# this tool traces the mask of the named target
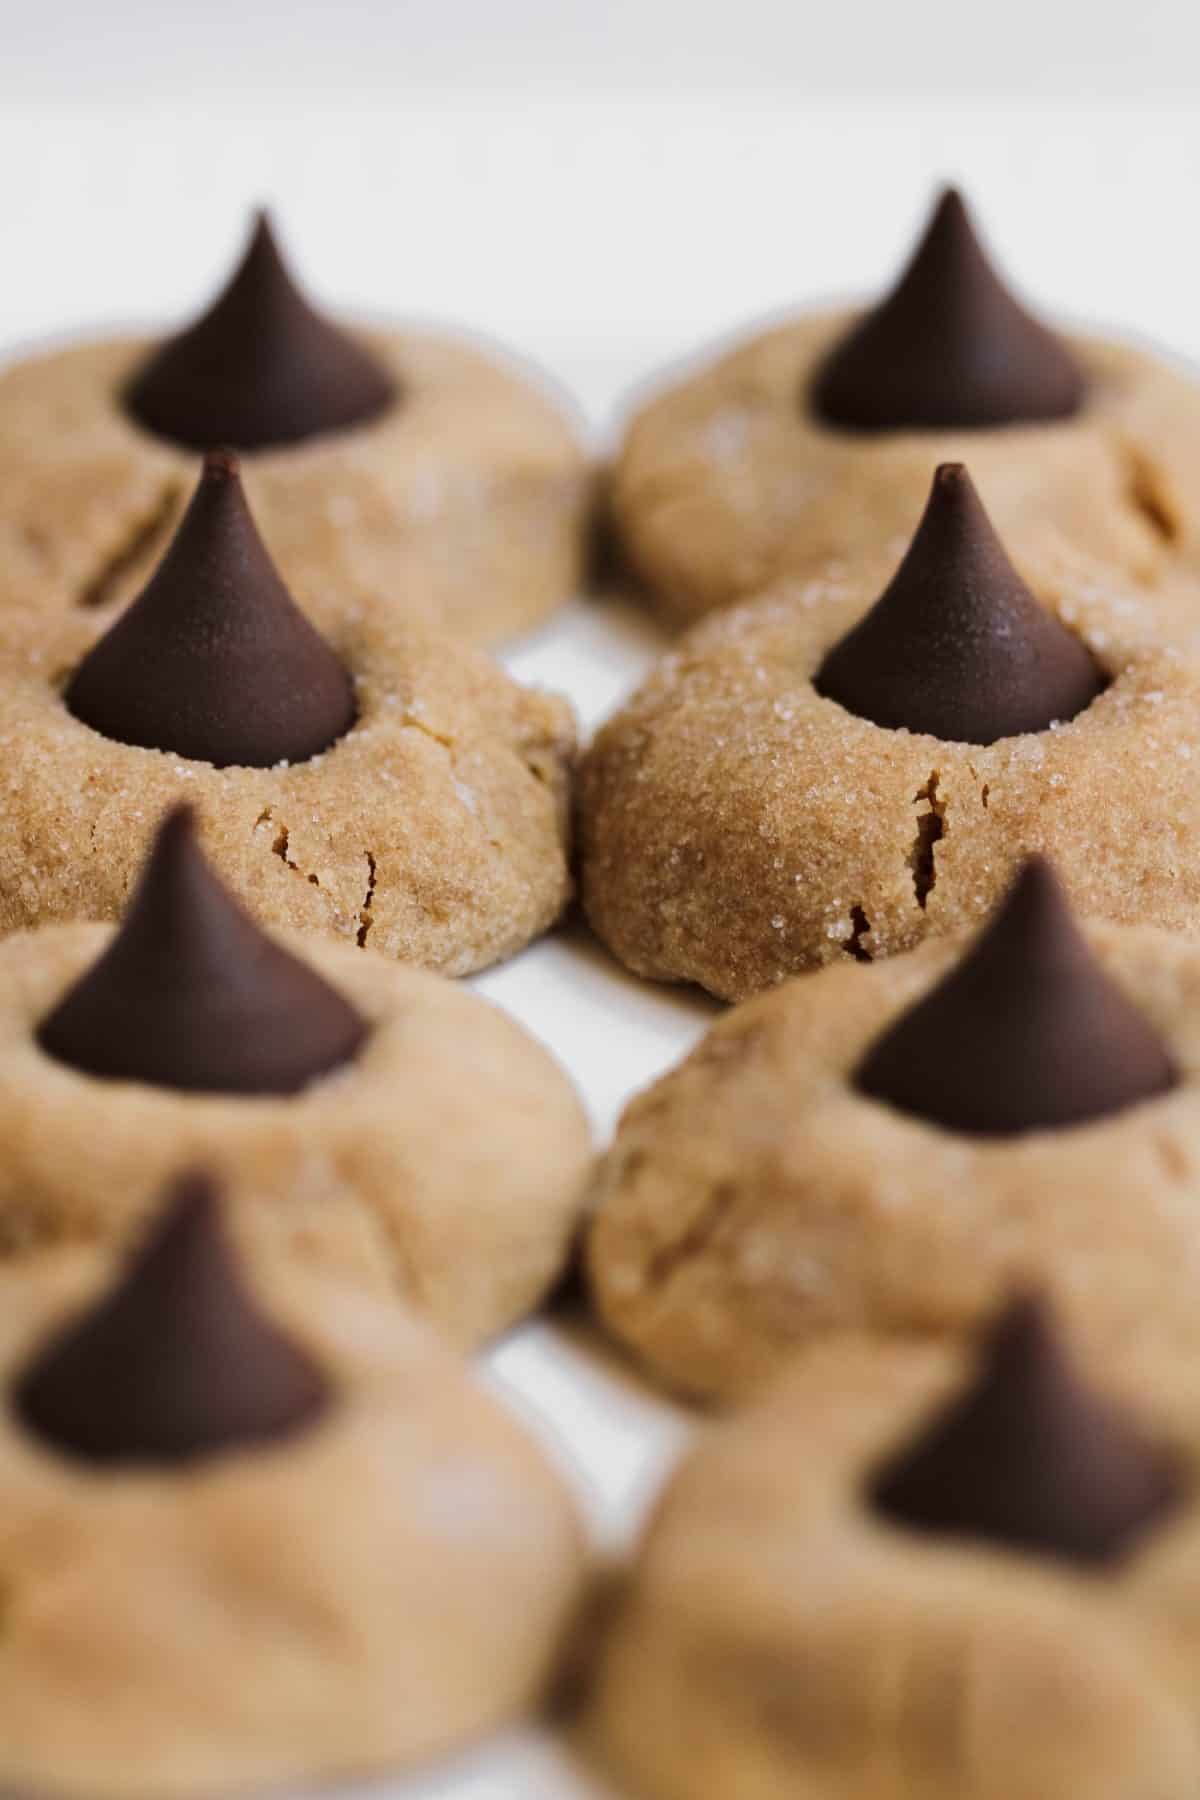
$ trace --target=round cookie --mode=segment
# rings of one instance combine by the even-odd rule
[[[1015,1495],[1028,1513],[1037,1501],[1061,1531],[1073,1511],[1104,1504],[1104,1479],[1119,1458],[1127,1480],[1137,1477],[1136,1460],[1170,1458],[1184,1486],[1104,1562],[985,1535],[915,1531],[883,1511],[873,1491],[880,1470],[963,1386],[963,1358],[944,1346],[903,1342],[884,1348],[853,1337],[808,1352],[762,1403],[708,1436],[690,1457],[661,1504],[601,1654],[587,1720],[588,1739],[622,1786],[654,1800],[990,1800],[1037,1800],[1074,1794],[1093,1800],[1187,1800],[1200,1778],[1196,1699],[1200,1634],[1197,1387],[1186,1362],[1145,1367],[1097,1349],[1077,1370],[1027,1367],[1013,1378],[989,1422],[993,1437],[1013,1437],[1006,1468],[1039,1490]],[[1064,1383],[1087,1419],[1065,1416]]]
[[[591,1160],[588,1126],[572,1086],[552,1058],[506,1015],[455,984],[364,951],[292,933],[268,940],[224,894],[191,842],[186,816],[166,824],[124,924],[50,927],[0,942],[0,1256],[11,1258],[60,1243],[122,1241],[142,1222],[147,1195],[183,1163],[202,1161],[231,1187],[235,1231],[254,1252],[296,1251],[407,1301],[464,1345],[492,1336],[534,1309],[561,1273],[574,1235]]]
[[[195,480],[197,448],[246,448],[246,481],[256,515],[287,582],[322,627],[337,619],[349,597],[367,613],[435,627],[470,642],[496,641],[537,623],[575,590],[581,580],[590,496],[589,466],[576,431],[558,404],[524,374],[464,342],[415,330],[366,330],[352,339],[311,311],[283,269],[265,223],[260,220],[242,265],[209,315],[163,347],[141,337],[84,343],[11,364],[0,376],[0,605],[45,617],[101,609],[107,616],[135,592],[169,537]],[[186,444],[154,432],[132,415],[126,396],[147,366],[182,344],[192,346],[191,390],[203,396],[245,367],[232,399],[254,385],[271,389],[263,400],[288,407],[288,441],[260,444],[240,415],[200,423]],[[361,378],[360,362],[371,364],[383,396],[367,395],[373,409],[360,421],[338,421],[336,399],[347,385],[346,358]],[[312,379],[319,385],[317,427],[306,435],[291,414],[291,398]]]
[[[849,958],[869,962],[980,919],[1027,853],[1049,850],[1085,914],[1191,930],[1200,922],[1200,874],[1189,846],[1200,834],[1200,804],[1191,768],[1200,709],[1200,658],[1171,637],[1190,594],[1149,599],[1132,581],[1068,555],[1025,564],[1026,587],[1008,560],[961,465],[938,470],[924,516],[898,571],[868,559],[744,604],[694,629],[594,739],[576,786],[583,903],[594,930],[627,966],[645,977],[698,982],[719,997],[738,1000],[801,970]]]
[[[15,1789],[85,1796],[191,1796],[332,1781],[426,1761],[517,1716],[539,1700],[579,1594],[583,1554],[582,1530],[561,1482],[520,1428],[406,1312],[293,1266],[237,1270],[195,1195],[178,1197],[137,1260],[114,1279],[107,1262],[81,1255],[48,1260],[4,1281],[0,1365],[9,1400],[0,1427],[0,1478],[6,1498],[0,1576],[6,1602],[0,1654],[0,1777]],[[301,1417],[263,1429],[262,1354],[304,1366],[321,1391]],[[162,1383],[193,1420],[212,1356],[240,1369],[252,1402],[209,1390],[205,1428],[185,1444],[161,1410]],[[236,1441],[221,1409],[241,1408]],[[72,1412],[92,1421],[80,1441]]]
[[[148,825],[181,796],[199,804],[207,852],[226,880],[259,917],[275,925],[318,932],[458,976],[512,954],[554,922],[568,898],[566,795],[575,728],[565,701],[522,689],[483,656],[378,608],[346,606],[321,640],[282,586],[244,504],[235,461],[212,456],[171,548],[139,599],[114,623],[89,613],[8,623],[0,635],[0,679],[6,698],[0,744],[9,778],[0,824],[0,930],[62,920],[118,917],[131,887]]]
[[[594,1302],[606,1326],[666,1385],[689,1395],[739,1401],[812,1342],[838,1332],[953,1338],[969,1331],[1016,1280],[1047,1289],[1086,1344],[1150,1330],[1169,1347],[1196,1312],[1200,1283],[1200,1027],[1200,951],[1193,942],[1147,927],[1075,926],[1048,867],[1031,864],[990,927],[970,945],[946,940],[868,968],[850,960],[751,1000],[718,1022],[690,1057],[628,1106],[597,1178],[587,1260]]]
[[[983,369],[1015,380],[1031,333],[1053,342],[1000,285],[985,263],[960,200],[944,196],[913,262],[892,295],[867,316],[842,310],[813,312],[772,328],[689,373],[643,406],[629,426],[612,479],[612,509],[625,554],[662,612],[681,624],[793,575],[808,576],[831,559],[900,552],[935,463],[968,461],[1000,530],[1020,549],[1058,538],[1141,578],[1154,579],[1172,557],[1200,561],[1200,392],[1190,375],[1144,349],[1073,334],[1058,350],[1082,372],[1077,408],[1060,398],[1037,417],[1025,387],[974,423],[915,422],[888,428],[852,428],[823,419],[813,400],[834,353],[885,315],[888,337],[862,375],[875,387],[915,370],[919,381],[945,381],[947,408]]]

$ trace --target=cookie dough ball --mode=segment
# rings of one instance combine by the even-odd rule
[[[0,1257],[65,1243],[121,1243],[142,1224],[147,1195],[183,1163],[201,1160],[230,1184],[233,1226],[252,1253],[296,1252],[406,1301],[461,1345],[488,1338],[534,1310],[561,1274],[576,1230],[591,1158],[588,1126],[573,1088],[552,1058],[506,1015],[456,985],[361,950],[293,934],[269,939],[242,913],[203,862],[184,813],[168,819],[121,928],[86,923],[13,936],[0,945],[0,1132],[7,1148],[0,1173]]]
[[[0,376],[0,606],[47,616],[100,608],[107,617],[136,591],[169,539],[195,480],[198,450],[244,449],[249,492],[271,551],[307,611],[326,627],[352,597],[366,614],[438,628],[469,642],[493,642],[536,624],[573,592],[581,580],[590,496],[589,466],[574,425],[535,381],[465,343],[413,330],[348,333],[314,312],[292,282],[263,218],[229,287],[197,323],[164,343],[132,338],[86,343],[14,364]]]
[[[623,1786],[652,1800],[952,1800],[1040,1800],[1073,1793],[1094,1800],[1187,1800],[1200,1777],[1195,1704],[1200,1596],[1196,1386],[1186,1366],[1159,1366],[1155,1377],[1060,1342],[1052,1321],[1023,1306],[1006,1315],[975,1369],[941,1345],[843,1340],[807,1354],[764,1403],[705,1439],[676,1479],[660,1507],[601,1656],[587,1723],[592,1744]],[[902,1517],[880,1496],[880,1472],[939,1455],[939,1495],[963,1503],[956,1520]],[[980,1461],[987,1461],[991,1487],[976,1481]]]
[[[148,1800],[331,1782],[423,1762],[515,1717],[539,1700],[579,1593],[583,1538],[569,1496],[527,1436],[407,1312],[294,1267],[241,1264],[231,1249],[213,1192],[194,1180],[177,1189],[134,1259],[116,1270],[85,1255],[53,1259],[3,1281],[0,1369],[6,1392],[0,1454],[6,1520],[0,1562],[6,1621],[0,1645],[0,1776],[13,1790]]]
[[[148,826],[181,797],[200,805],[207,851],[224,878],[262,920],[310,931],[458,976],[514,953],[556,921],[570,893],[566,797],[575,726],[566,701],[520,688],[487,658],[380,609],[345,609],[322,637],[293,601],[264,547],[245,502],[235,458],[209,456],[198,489],[166,556],[138,600],[113,623],[90,612],[9,624],[0,634],[0,684],[6,696],[0,743],[8,781],[0,823],[0,929],[119,916],[133,881]]]
[[[660,1381],[689,1396],[741,1401],[799,1351],[837,1332],[953,1340],[971,1331],[1015,1281],[1045,1288],[1087,1345],[1150,1332],[1170,1351],[1200,1302],[1200,947],[1149,927],[1077,926],[1049,867],[1032,863],[993,922],[974,942],[943,941],[869,968],[849,960],[748,1002],[717,1023],[690,1058],[629,1105],[598,1175],[587,1262],[596,1308],[609,1329]]]
[[[1017,546],[1061,538],[1139,578],[1154,579],[1173,556],[1200,563],[1200,389],[1185,372],[1146,351],[1093,338],[1055,339],[1024,311],[987,264],[961,200],[952,192],[943,197],[914,257],[895,290],[868,315],[839,311],[805,314],[745,343],[665,390],[634,417],[615,468],[612,505],[625,554],[664,614],[681,624],[793,575],[810,575],[828,561],[869,551],[899,554],[935,463],[968,460],[995,521]]]
[[[628,967],[649,978],[695,981],[724,999],[742,999],[799,971],[849,958],[869,962],[978,921],[998,898],[1025,854],[1049,851],[1083,913],[1192,931],[1200,924],[1200,868],[1188,847],[1200,837],[1200,796],[1191,772],[1200,706],[1200,656],[1174,641],[1168,601],[1073,556],[1013,568],[961,464],[938,469],[923,518],[898,570],[867,560],[760,598],[695,628],[597,736],[580,769],[578,800],[583,901],[593,929]]]

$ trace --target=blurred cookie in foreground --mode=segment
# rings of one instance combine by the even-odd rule
[[[182,810],[167,817],[122,923],[50,927],[0,943],[0,1133],[7,1147],[0,1175],[0,1259],[66,1243],[123,1243],[141,1227],[146,1195],[183,1162],[202,1161],[229,1183],[231,1227],[248,1253],[302,1255],[408,1302],[458,1343],[477,1343],[528,1314],[550,1291],[567,1261],[590,1168],[590,1133],[574,1089],[555,1061],[507,1015],[454,984],[353,947],[261,931],[224,890],[197,847],[192,816]]]
[[[695,628],[597,735],[580,768],[578,802],[583,903],[595,931],[636,974],[697,982],[724,999],[741,999],[803,969],[848,958],[868,962],[979,921],[1030,852],[1051,852],[1077,906],[1088,915],[1190,930],[1200,925],[1200,866],[1186,847],[1200,838],[1200,794],[1191,769],[1200,723],[1200,656],[1175,628],[1194,597],[1190,582],[1155,591],[1073,556],[1014,566],[965,468],[953,463],[934,471],[923,513],[899,566],[864,558],[806,583],[794,582]]]
[[[189,1175],[159,1197],[142,1240],[123,1263],[77,1255],[46,1260],[5,1283],[0,1365],[8,1400],[0,1433],[0,1477],[6,1517],[0,1579],[10,1599],[0,1651],[0,1775],[15,1789],[84,1796],[194,1796],[332,1781],[425,1762],[523,1713],[539,1700],[579,1593],[583,1538],[568,1495],[537,1449],[444,1348],[403,1310],[294,1266],[255,1267],[237,1255],[220,1195],[204,1175]]]
[[[135,591],[171,534],[195,479],[198,454],[226,448],[243,452],[252,504],[285,578],[308,611],[324,623],[351,596],[362,609],[438,628],[471,642],[493,642],[537,623],[573,592],[580,582],[589,526],[590,474],[577,427],[539,380],[470,343],[420,329],[346,326],[315,310],[293,281],[266,216],[259,214],[242,259],[225,289],[195,322],[170,337],[100,339],[13,363],[0,376],[0,603],[44,614],[117,607]]]
[[[1077,923],[1050,866],[1037,860],[1027,865],[996,915],[975,939],[942,941],[869,968],[854,961],[788,983],[723,1017],[682,1064],[629,1104],[599,1172],[587,1258],[595,1305],[608,1328],[662,1383],[693,1397],[741,1401],[798,1352],[837,1332],[959,1340],[1017,1281],[1045,1290],[1086,1344],[1146,1331],[1170,1345],[1196,1314],[1200,1289],[1200,947],[1152,928]]]
[[[181,798],[201,805],[207,852],[242,900],[269,923],[318,932],[458,976],[512,954],[554,922],[568,899],[567,792],[576,733],[566,701],[520,687],[486,656],[382,611],[346,613],[320,633],[296,603],[275,566],[248,508],[237,458],[212,453],[168,551],[138,598],[114,620],[86,614],[0,624],[0,685],[6,692],[0,747],[10,777],[0,827],[0,924],[9,929],[55,921],[118,917],[133,881],[146,824]]]
[[[935,463],[969,460],[998,526],[1018,544],[1054,535],[1125,571],[1152,578],[1173,558],[1200,559],[1200,386],[1180,368],[1147,351],[1081,333],[1057,334],[1032,316],[992,268],[959,193],[943,192],[912,258],[892,291],[867,312],[813,311],[766,331],[676,381],[635,414],[616,465],[612,503],[626,553],[663,611],[681,624],[793,574],[809,574],[833,557],[899,551]]]
[[[1041,1296],[1020,1295],[992,1317],[972,1354],[908,1337],[886,1346],[853,1336],[808,1352],[760,1404],[709,1436],[685,1464],[661,1502],[600,1659],[586,1726],[592,1747],[625,1786],[653,1800],[900,1800],[1044,1800],[1051,1794],[1188,1800],[1200,1778],[1196,1724],[1200,1442],[1200,1389],[1186,1364],[1132,1367],[1117,1352],[1083,1352]]]

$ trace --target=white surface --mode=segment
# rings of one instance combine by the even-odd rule
[[[0,343],[43,336],[89,320],[179,317],[210,291],[237,244],[247,204],[273,199],[301,264],[328,299],[376,311],[465,320],[538,357],[579,396],[600,431],[650,369],[719,331],[814,294],[880,284],[942,174],[964,178],[1006,260],[1046,308],[1113,320],[1200,356],[1193,199],[1200,184],[1200,130],[1193,106],[1197,10],[1149,0],[1135,10],[1014,0],[983,13],[946,0],[914,9],[658,0],[573,8],[566,0],[289,1],[287,12],[217,0],[191,11],[146,0],[0,1]],[[604,1550],[625,1543],[690,1428],[586,1335],[555,1319],[521,1329],[489,1357],[488,1377],[555,1447]],[[714,1010],[703,1000],[632,981],[577,929],[544,941],[475,985],[545,1039],[576,1076],[603,1142],[623,1101],[688,1048]],[[516,675],[568,692],[587,726],[604,716],[650,662],[658,639],[647,621],[612,603],[579,603],[504,658]],[[415,1781],[362,1788],[362,1800],[595,1800],[597,1791],[544,1731],[517,1731]],[[965,71],[977,93],[1020,81],[1083,96],[1091,82],[1128,96],[1122,107],[1056,101],[880,99],[813,103],[847,78],[853,60],[862,87],[921,66],[944,91]],[[935,19],[944,27],[931,63],[918,61]],[[1029,68],[1032,18],[1046,26]]]

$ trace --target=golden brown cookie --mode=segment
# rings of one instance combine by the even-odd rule
[[[573,1236],[590,1163],[589,1129],[572,1086],[548,1054],[505,1014],[458,986],[367,952],[288,933],[278,940],[350,1002],[368,1025],[365,1040],[349,1061],[298,1094],[186,1092],[144,1080],[98,1078],[42,1049],[36,1033],[68,990],[114,941],[110,926],[80,924],[15,935],[0,945],[0,1136],[7,1147],[0,1172],[0,1254],[11,1258],[58,1243],[123,1241],[141,1223],[153,1190],[181,1165],[202,1161],[230,1184],[233,1224],[246,1245],[264,1253],[293,1250],[406,1300],[459,1344],[492,1336],[534,1308],[560,1274]]]
[[[294,593],[323,628],[352,603],[369,616],[435,627],[470,643],[496,641],[536,624],[575,590],[582,574],[590,497],[589,466],[576,429],[536,380],[468,343],[417,331],[372,331],[358,335],[393,386],[393,400],[368,421],[290,443],[251,449],[245,457],[246,483],[264,536]],[[156,346],[148,339],[90,342],[11,364],[0,376],[0,606],[48,617],[98,610],[110,616],[137,588],[163,548],[195,482],[198,453],[143,428],[126,409],[124,392]]]
[[[0,1774],[15,1789],[95,1796],[193,1796],[330,1780],[422,1762],[517,1716],[539,1699],[579,1592],[583,1536],[565,1488],[527,1436],[407,1312],[293,1267],[247,1270],[254,1307],[306,1357],[329,1390],[318,1416],[275,1440],[187,1456],[80,1456],[33,1430],[12,1395],[113,1281],[108,1262],[72,1255],[4,1277],[0,1369],[9,1399],[0,1431],[0,1480],[5,1496],[0,1568],[5,1624],[0,1639]],[[162,1329],[196,1330],[194,1314],[167,1314]]]
[[[1147,1367],[1096,1349],[1081,1372],[1169,1447],[1185,1484],[1178,1503],[1113,1561],[1097,1566],[972,1537],[915,1533],[884,1515],[870,1494],[879,1465],[912,1438],[965,1381],[963,1359],[943,1346],[902,1342],[883,1348],[852,1337],[808,1352],[765,1401],[703,1440],[661,1504],[601,1655],[587,1722],[591,1744],[624,1787],[654,1800],[962,1800],[1043,1800],[1072,1794],[1100,1800],[1188,1800],[1200,1778],[1196,1701],[1198,1624],[1197,1385],[1186,1362]],[[1028,1415],[1030,1454],[1045,1446],[1044,1417]],[[1069,1481],[1077,1470],[1049,1468],[1048,1478]]]
[[[0,683],[6,695],[0,749],[6,768],[5,804],[0,813],[0,929],[120,914],[148,835],[164,808],[183,798],[196,803],[206,850],[217,869],[254,913],[268,923],[311,931],[460,976],[513,953],[556,921],[568,896],[566,793],[575,732],[569,706],[559,698],[521,689],[487,658],[379,608],[348,608],[326,624],[327,641],[353,679],[357,716],[350,730],[321,755],[271,768],[226,767],[109,739],[71,715],[62,690],[109,622],[89,613],[9,623],[0,646]]]
[[[968,460],[999,528],[1020,548],[1061,540],[1141,578],[1155,579],[1174,556],[1194,566],[1200,557],[1200,389],[1185,371],[1144,350],[1091,337],[1058,338],[1027,312],[989,263],[959,194],[944,192],[912,257],[893,289],[868,312],[814,312],[784,323],[687,372],[633,417],[614,472],[612,506],[625,554],[664,613],[680,623],[841,557],[898,551],[935,464]]]
[[[1200,948],[1150,927],[1072,926],[1049,879],[1032,869],[991,927],[972,943],[940,942],[869,968],[849,960],[749,1001],[718,1022],[690,1058],[629,1105],[598,1175],[587,1259],[595,1302],[605,1324],[664,1383],[693,1396],[740,1400],[800,1349],[837,1331],[952,1339],[970,1330],[1015,1280],[1046,1287],[1086,1343],[1145,1328],[1172,1342],[1200,1299]]]
[[[1070,555],[1021,561],[1031,609],[1035,600],[1089,650],[1102,691],[1073,718],[975,744],[875,723],[819,691],[829,654],[909,576],[930,528],[944,469],[903,563],[865,558],[805,582],[795,582],[696,627],[598,734],[582,763],[577,788],[583,901],[593,929],[628,967],[646,977],[697,982],[724,999],[740,999],[815,964],[880,958],[981,918],[1028,852],[1050,851],[1079,908],[1087,914],[1188,930],[1200,923],[1200,871],[1188,847],[1200,834],[1200,802],[1192,772],[1200,710],[1200,661],[1191,648],[1169,641],[1192,598],[1189,583],[1152,598],[1131,579]],[[967,699],[981,684],[953,642],[947,658]],[[968,647],[981,621],[948,613],[946,630]],[[1013,642],[1008,613],[992,622],[995,645]],[[1031,650],[1029,670],[1015,669],[1016,685],[1034,678],[1039,658]],[[979,594],[980,581],[967,579],[961,595]],[[917,585],[915,606],[929,589],[927,573]]]

